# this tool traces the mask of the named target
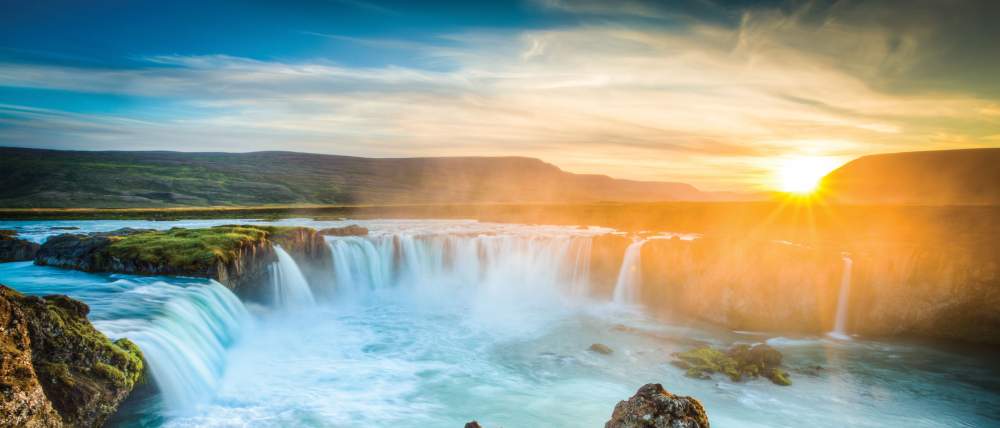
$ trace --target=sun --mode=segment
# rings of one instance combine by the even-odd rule
[[[791,157],[785,159],[780,163],[776,172],[778,186],[781,191],[803,195],[815,192],[822,177],[837,166],[836,160],[820,157]]]

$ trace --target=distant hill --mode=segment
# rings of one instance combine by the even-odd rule
[[[833,171],[823,178],[821,186],[827,196],[838,202],[937,205],[1000,205],[1000,148],[910,152],[865,156],[852,161]]]
[[[731,198],[735,195],[702,192],[688,184],[622,180],[600,175],[571,174],[537,159],[518,157],[473,157],[380,159],[287,152],[217,153],[90,151],[63,151],[0,147],[0,207],[104,207],[113,208],[179,206],[299,204],[398,203],[649,201],[704,200]]]

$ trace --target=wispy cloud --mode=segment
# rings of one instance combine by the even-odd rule
[[[608,23],[532,31],[475,31],[439,36],[448,43],[436,44],[315,34],[373,48],[406,49],[420,56],[448,63],[447,72],[396,66],[358,68],[320,59],[305,61],[267,61],[223,55],[195,56],[166,55],[143,58],[146,65],[130,69],[104,69],[8,63],[0,65],[0,85],[177,99],[205,113],[193,117],[131,122],[121,117],[68,115],[0,107],[0,144],[58,145],[67,140],[104,148],[145,148],[195,150],[285,149],[371,156],[482,155],[534,155],[573,171],[607,173],[625,178],[683,180],[710,189],[744,189],[767,185],[767,160],[792,153],[844,158],[875,152],[995,145],[999,130],[997,101],[963,87],[952,90],[898,90],[924,58],[922,33],[903,36],[855,21],[814,22],[805,12],[749,11],[739,17],[737,25],[699,24],[679,28],[637,28]],[[656,10],[637,9],[629,13],[651,15]],[[561,2],[547,2],[547,6],[570,8]]]

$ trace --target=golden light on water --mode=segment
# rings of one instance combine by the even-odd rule
[[[838,166],[838,161],[832,158],[822,157],[799,156],[783,159],[778,166],[776,172],[776,184],[781,191],[803,195],[814,192],[817,188],[822,177]]]

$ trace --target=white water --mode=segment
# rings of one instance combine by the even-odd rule
[[[137,344],[143,352],[150,372],[170,411],[183,412],[191,409],[197,404],[211,398],[225,369],[226,363],[226,348],[240,336],[249,319],[249,315],[243,305],[235,295],[219,283],[212,281],[207,284],[185,288],[183,292],[167,300],[152,319],[138,322],[128,321],[124,323],[112,321],[98,323],[98,327],[112,336],[128,338]],[[138,288],[132,292],[162,292],[169,284],[161,283]]]
[[[315,300],[307,280],[295,260],[283,249],[279,246],[274,247],[278,261],[272,266],[272,287],[275,306],[288,309],[307,307],[315,304]]]
[[[138,417],[115,421],[115,426],[322,427],[375,426],[447,428],[478,418],[486,427],[555,427],[602,426],[616,403],[647,382],[661,382],[673,393],[695,396],[704,404],[714,427],[799,427],[804,419],[816,427],[862,426],[955,427],[997,426],[1000,384],[995,355],[864,340],[843,341],[814,337],[777,338],[663,324],[590,295],[587,271],[591,230],[442,221],[365,223],[373,236],[329,239],[348,263],[333,267],[329,282],[315,281],[317,304],[293,310],[260,311],[251,333],[238,340],[222,340],[223,356],[204,360],[221,363],[221,369],[204,371],[210,376],[173,377],[198,399],[175,394],[161,397],[168,409],[139,407]],[[21,264],[0,264],[0,282],[34,294],[64,293],[87,301],[97,328],[116,337],[147,329],[175,330],[157,320],[171,298],[190,300],[189,290],[207,283],[182,284],[185,280],[104,276]],[[732,383],[725,379],[693,380],[668,364],[671,353],[689,349],[694,342],[718,345],[766,341],[783,351],[794,385],[780,388],[763,381]],[[194,358],[216,348],[191,340],[178,340],[177,347],[147,348],[147,359]],[[179,319],[210,326],[221,309],[195,304],[198,314],[189,313]],[[593,343],[607,344],[615,353],[602,356],[586,349]],[[246,329],[238,322],[217,330],[237,333]],[[344,224],[302,222],[305,226],[328,227]],[[815,375],[798,369],[822,366]]]
[[[589,291],[589,279],[591,240],[589,236],[553,236],[433,235],[390,234],[370,237],[326,237],[333,259],[334,286],[339,297],[359,296],[389,288],[400,288],[411,291],[419,290],[418,294],[457,293],[491,296],[493,304],[503,300],[513,300],[526,303],[541,299],[548,300],[572,296],[585,297]]]
[[[851,280],[853,261],[846,253],[842,258],[843,262],[843,270],[839,292],[834,329],[830,334],[831,337],[842,339],[850,339],[847,331],[848,309],[850,294]]]
[[[633,305],[639,302],[639,295],[642,284],[641,253],[641,249],[646,240],[637,240],[628,246],[625,252],[613,293],[613,302],[618,304]]]

